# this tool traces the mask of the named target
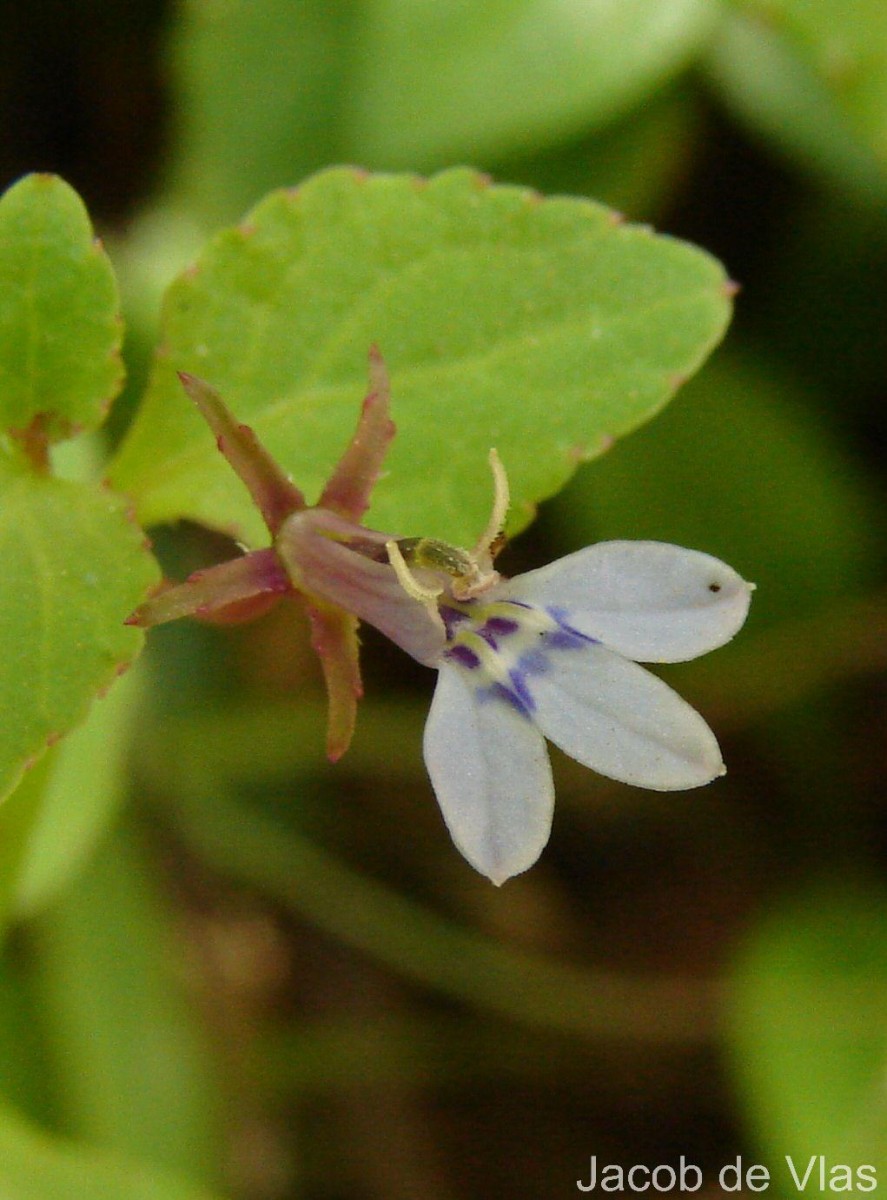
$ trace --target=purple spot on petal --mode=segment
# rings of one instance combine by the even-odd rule
[[[457,643],[446,651],[446,657],[471,670],[478,668],[481,661],[476,652],[468,646],[461,643]]]
[[[494,636],[506,636],[515,632],[520,628],[519,622],[510,618],[500,617],[495,616],[488,619],[485,624],[484,629]]]
[[[498,651],[498,643],[493,633],[489,629],[487,624],[478,628],[476,632],[490,647],[493,651]]]
[[[445,626],[447,640],[452,641],[459,626],[470,619],[467,613],[449,607],[445,605],[441,605],[439,609],[440,614]]]

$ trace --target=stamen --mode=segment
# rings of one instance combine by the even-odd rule
[[[404,561],[408,564],[444,572],[457,578],[472,571],[474,564],[466,551],[436,539],[426,538],[407,538],[396,541]]]
[[[472,553],[472,558],[477,559],[488,553],[492,558],[495,553],[493,547],[502,548],[496,544],[501,541],[510,501],[509,485],[506,472],[496,449],[492,447],[489,453],[489,462],[493,476],[494,486],[493,506],[488,523]]]
[[[493,557],[504,542],[503,528],[509,504],[509,489],[506,473],[496,450],[490,449],[489,459],[494,481],[493,507],[486,529],[471,553],[435,539],[409,538],[386,542],[389,562],[395,570],[399,582],[407,594],[435,612],[437,599],[446,589],[425,588],[410,571],[410,564],[449,575],[453,580],[449,589],[455,601],[466,601],[478,597],[498,583],[500,577],[493,567]]]
[[[444,589],[425,588],[411,573],[396,541],[391,539],[386,545],[389,561],[394,570],[399,583],[407,594],[431,610],[433,614],[437,615],[437,601]]]

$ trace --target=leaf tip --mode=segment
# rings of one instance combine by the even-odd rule
[[[728,299],[731,299],[737,295],[741,290],[741,284],[731,279],[728,279],[723,282],[721,290],[724,297]]]

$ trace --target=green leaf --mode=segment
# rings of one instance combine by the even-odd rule
[[[63,440],[79,430],[99,426],[124,376],[120,348],[122,332],[116,283],[110,263],[93,233],[86,210],[74,190],[53,175],[29,175],[13,186],[0,199],[0,427],[23,432],[39,419],[40,433],[51,441]]]
[[[758,1144],[780,1166],[786,1193],[796,1194],[784,1165],[787,1153],[805,1168],[810,1155],[825,1155],[829,1163],[874,1163],[881,1178],[887,1168],[887,1111],[882,1084],[887,1063],[887,1033],[883,1019],[887,998],[887,897],[879,887],[816,884],[780,902],[758,922],[739,951],[732,971],[728,1034],[734,1070]],[[812,1187],[820,1195],[818,1173]]]
[[[504,155],[537,151],[575,135],[596,130],[639,103],[694,56],[718,17],[715,0],[622,0],[618,3],[554,3],[548,0],[367,0],[359,5],[334,5],[325,0],[232,0],[210,3],[186,3],[173,45],[173,76],[177,80],[181,115],[176,184],[197,210],[227,220],[258,194],[282,183],[295,183],[330,161],[354,161],[372,169],[433,169],[458,161],[500,162]]]
[[[3,1107],[0,1111],[0,1192],[6,1200],[72,1200],[83,1197],[92,1200],[212,1200],[210,1193],[203,1189],[147,1167],[140,1162],[57,1139],[26,1123],[11,1109]]]
[[[125,503],[108,491],[33,473],[27,465],[7,455],[0,458],[0,556],[4,584],[0,594],[0,708],[4,715],[0,731],[0,797],[13,788],[21,773],[52,742],[83,720],[93,698],[110,686],[117,674],[135,657],[142,643],[141,633],[122,624],[157,578],[157,567],[145,548],[143,535],[129,516]]]
[[[42,1036],[30,983],[27,956],[19,953],[17,948],[6,947],[0,957],[0,1123],[4,1118],[6,1104],[14,1107],[38,1123],[52,1119],[52,1109]]]
[[[853,187],[859,195],[882,200],[887,186],[887,8],[881,0],[776,0],[733,0],[734,13],[723,22],[709,59],[710,75],[736,114],[812,172]]]
[[[391,374],[393,414],[400,430],[374,498],[372,521],[378,528],[471,544],[486,524],[492,491],[486,465],[489,447],[496,445],[512,479],[514,531],[531,520],[534,503],[561,488],[576,466],[654,414],[718,341],[730,316],[729,290],[720,264],[692,246],[622,223],[604,207],[568,197],[545,200],[525,189],[492,186],[469,169],[450,170],[426,182],[407,176],[370,176],[337,168],[321,174],[296,191],[272,193],[239,227],[220,234],[167,294],[162,347],[143,408],[110,473],[116,485],[133,496],[145,524],[189,517],[257,542],[265,537],[258,517],[178,383],[175,370],[188,370],[216,386],[239,419],[248,422],[309,498],[315,497],[355,426],[366,384],[368,347],[379,344]]]
[[[30,916],[54,897],[83,865],[118,810],[124,786],[129,729],[140,694],[138,669],[129,671],[94,704],[86,721],[48,751],[0,807],[0,916],[6,907],[17,916]]]
[[[152,876],[154,866],[135,837],[123,830],[110,837],[57,904],[44,911],[30,928],[37,1005],[46,1040],[49,1074],[61,1120],[67,1132],[153,1165],[203,1179],[218,1174],[219,1092],[195,1006],[182,985],[183,969],[173,915]]]
[[[350,161],[341,143],[340,116],[349,94],[349,66],[359,42],[356,38],[357,7],[320,0],[261,0],[238,0],[207,4],[200,0],[188,0],[176,6],[179,19],[172,38],[170,70],[177,94],[178,140],[172,168],[173,191],[184,196],[187,210],[205,215],[213,224],[232,219],[260,194],[283,183],[295,183],[327,162]],[[232,77],[242,82],[232,88]]]
[[[622,0],[617,4],[554,4],[547,0],[443,0],[378,0],[370,5],[361,37],[362,58],[348,148],[360,148],[361,160],[401,167],[426,167],[460,158],[476,159],[533,148],[584,129],[599,128],[630,107],[688,60],[713,25],[719,8],[708,0]]]

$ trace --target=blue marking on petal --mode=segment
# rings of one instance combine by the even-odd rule
[[[548,634],[545,639],[547,647],[554,649],[562,649],[566,650],[579,649],[593,640],[578,633],[561,628]]]
[[[551,667],[551,663],[544,649],[536,648],[522,654],[518,660],[517,669],[520,673],[530,675],[540,675],[548,671]]]
[[[511,688],[502,683],[496,682],[489,690],[488,694],[495,698],[504,700],[519,713],[529,720],[535,708],[535,704],[525,687]]]
[[[509,678],[513,687],[509,690],[503,685],[499,685],[513,697],[512,701],[527,715],[534,711],[536,707],[535,702],[527,685],[525,675],[518,667],[509,671]]]
[[[556,651],[582,649],[597,640],[582,633],[570,625],[568,608],[554,605],[543,608],[520,601],[504,600],[514,615],[502,615],[501,610],[486,608],[483,604],[459,609],[445,604],[440,606],[449,644],[445,654],[447,658],[474,674],[477,702],[503,701],[525,718],[531,721],[536,710],[532,679],[557,670]],[[480,638],[480,643],[470,644],[470,637]]]
[[[553,605],[546,608],[547,613],[557,622],[559,629],[548,635],[549,644],[554,648],[572,649],[584,644],[600,644],[598,639],[582,633],[568,623],[569,610],[561,606]]]

